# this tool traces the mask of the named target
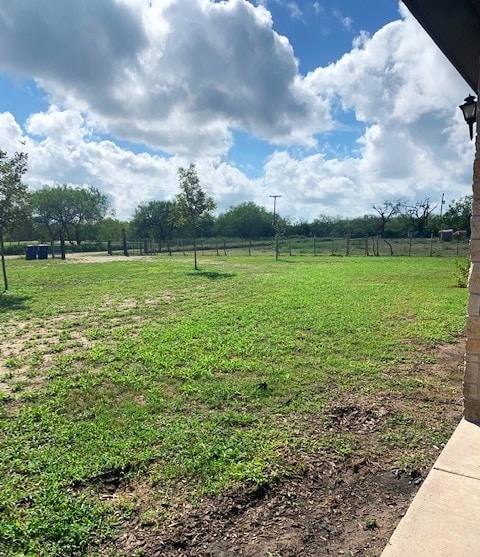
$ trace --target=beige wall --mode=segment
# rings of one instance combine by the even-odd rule
[[[464,389],[464,414],[466,419],[476,422],[480,422],[480,139],[477,133],[474,164],[473,169],[473,206],[471,224],[471,232],[470,250],[471,262],[469,284],[469,297],[467,327],[467,338],[465,364]],[[477,117],[477,131],[480,118],[480,113]]]

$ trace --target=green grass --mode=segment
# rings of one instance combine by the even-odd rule
[[[339,459],[367,450],[350,434],[313,433],[307,426],[313,415],[320,424],[329,422],[324,408],[346,395],[395,391],[409,394],[419,387],[418,378],[397,373],[398,366],[428,358],[420,349],[455,340],[465,325],[466,290],[455,287],[455,260],[431,258],[286,258],[277,262],[271,257],[217,257],[213,255],[200,258],[202,270],[194,274],[191,259],[180,257],[83,264],[57,261],[7,261],[11,290],[0,298],[3,366],[0,405],[0,475],[2,479],[0,507],[0,555],[79,555],[92,551],[115,533],[115,524],[128,507],[104,501],[101,495],[107,483],[133,477],[149,486],[152,499],[162,500],[168,488],[183,481],[185,496],[213,493],[243,482],[263,483],[287,472],[286,453],[298,451],[327,451]],[[417,416],[391,416],[381,442],[411,450],[423,442],[442,442],[448,434],[443,430],[429,431]],[[451,389],[448,379],[431,378],[432,386]]]

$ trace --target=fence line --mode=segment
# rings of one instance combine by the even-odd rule
[[[354,237],[348,235],[344,237],[317,237],[283,236],[278,238],[279,257],[312,256],[439,256],[464,257],[469,255],[469,239],[453,239],[449,241],[442,241],[436,238],[386,238],[363,236]],[[67,252],[104,252],[114,255],[160,255],[173,256],[190,254],[193,250],[193,240],[187,238],[159,241],[148,239],[133,239],[114,239],[107,242],[85,241],[79,246],[66,245]],[[197,252],[203,255],[210,253],[218,256],[239,255],[275,255],[275,238],[255,240],[238,238],[199,238],[197,242]],[[6,242],[6,254],[24,255],[26,246],[37,242]],[[59,245],[55,243],[57,252]]]

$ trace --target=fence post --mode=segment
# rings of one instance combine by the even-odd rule
[[[252,241],[250,237],[249,242],[248,255],[251,256]]]
[[[334,240],[332,236],[331,243],[331,254],[333,257],[334,253]]]
[[[430,258],[433,254],[433,233],[431,233],[430,244]]]
[[[369,241],[368,234],[366,234],[365,237],[365,254],[368,258],[369,254]]]
[[[348,233],[346,237],[346,256],[349,256],[350,254],[350,233]]]
[[[200,240],[201,246],[202,256],[204,256],[204,248],[203,239]]]
[[[409,240],[409,250],[408,255],[411,256],[412,241],[412,237],[410,235]]]
[[[289,235],[288,240],[288,244],[289,254],[290,258],[292,256],[291,245],[291,239]]]
[[[112,244],[111,240],[108,240],[107,245],[107,253],[108,255],[112,255]]]
[[[226,241],[224,237],[223,241],[224,253],[225,257],[227,255],[226,246]]]
[[[316,250],[316,236],[315,234],[313,240],[314,252],[314,256],[316,256],[317,255]]]

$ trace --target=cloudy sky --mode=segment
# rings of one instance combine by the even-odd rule
[[[195,162],[204,189],[216,199],[219,213],[245,200],[273,209],[271,195],[281,195],[277,209],[282,216],[310,220],[322,215],[360,216],[372,212],[372,204],[396,199],[440,201],[443,193],[447,202],[471,192],[473,146],[458,106],[471,91],[402,4],[392,0],[70,0],[0,0],[0,148],[10,153],[21,149],[29,154],[28,184],[34,189],[46,184],[93,185],[107,194],[118,218],[129,218],[139,203],[155,199],[171,199],[178,191],[177,168]]]

